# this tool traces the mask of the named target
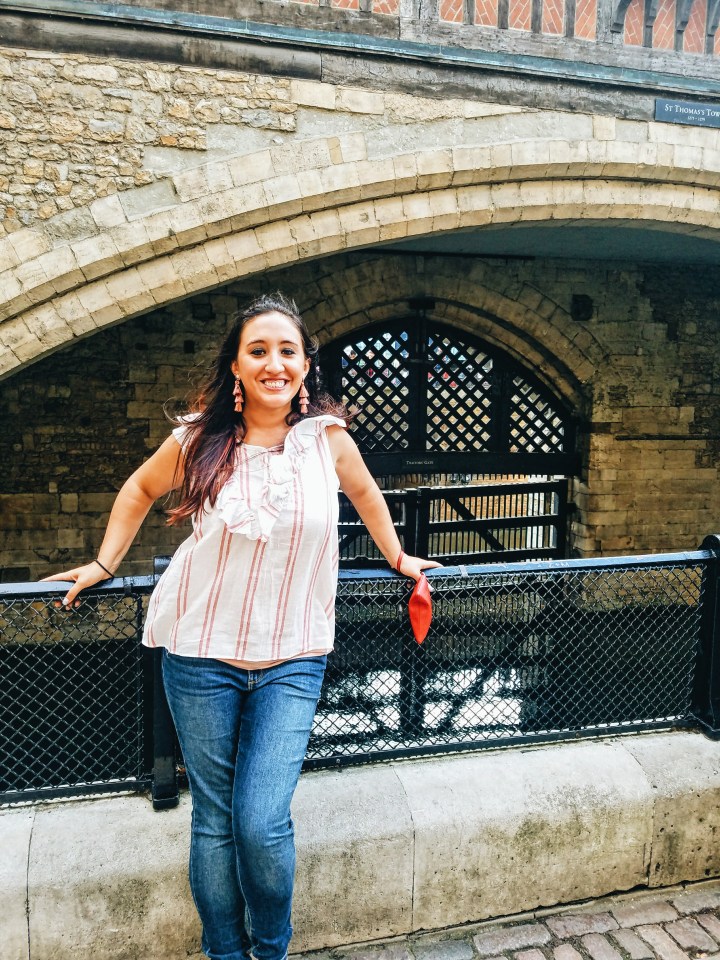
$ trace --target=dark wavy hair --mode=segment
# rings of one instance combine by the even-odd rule
[[[254,299],[238,314],[200,388],[191,409],[193,415],[190,419],[176,418],[173,423],[186,427],[188,431],[184,446],[184,479],[179,489],[179,505],[168,511],[168,523],[176,524],[198,513],[207,504],[214,505],[220,490],[232,473],[237,445],[242,442],[246,429],[242,413],[235,413],[233,390],[235,379],[230,366],[237,356],[243,329],[248,322],[261,315],[272,312],[281,313],[291,321],[301,335],[304,353],[311,363],[305,381],[309,396],[307,414],[300,414],[298,396],[293,397],[291,410],[286,421],[291,426],[303,419],[327,413],[347,419],[346,409],[321,390],[318,362],[318,343],[310,335],[294,301],[277,292]]]

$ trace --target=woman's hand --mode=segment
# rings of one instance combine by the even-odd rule
[[[401,553],[399,566],[395,568],[403,575],[418,581],[423,571],[427,569],[438,568],[442,566],[439,562]]]
[[[57,581],[66,581],[74,583],[62,601],[56,601],[55,606],[70,607],[74,604],[76,608],[81,602],[76,599],[78,592],[110,578],[108,574],[96,561],[92,562],[79,567],[43,578],[40,582]]]

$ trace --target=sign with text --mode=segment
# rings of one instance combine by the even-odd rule
[[[655,120],[673,123],[720,128],[720,103],[711,104],[688,101],[681,101],[658,99],[655,102]]]

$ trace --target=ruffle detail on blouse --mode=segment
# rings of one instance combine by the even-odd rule
[[[285,439],[282,452],[263,457],[264,479],[258,505],[252,508],[246,498],[239,466],[221,489],[216,502],[217,512],[231,533],[244,535],[250,539],[267,542],[277,519],[289,497],[294,477],[299,471],[308,452],[313,448],[322,432],[330,425],[347,426],[342,419],[328,414],[302,420],[292,427]],[[239,455],[243,456],[243,448],[241,444]]]

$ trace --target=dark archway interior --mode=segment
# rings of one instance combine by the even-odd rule
[[[492,225],[393,242],[385,247],[398,252],[430,252],[438,254],[529,259],[539,258],[600,261],[624,263],[655,263],[720,265],[720,237],[717,230],[690,228],[681,223],[615,219],[609,220],[522,222]]]

